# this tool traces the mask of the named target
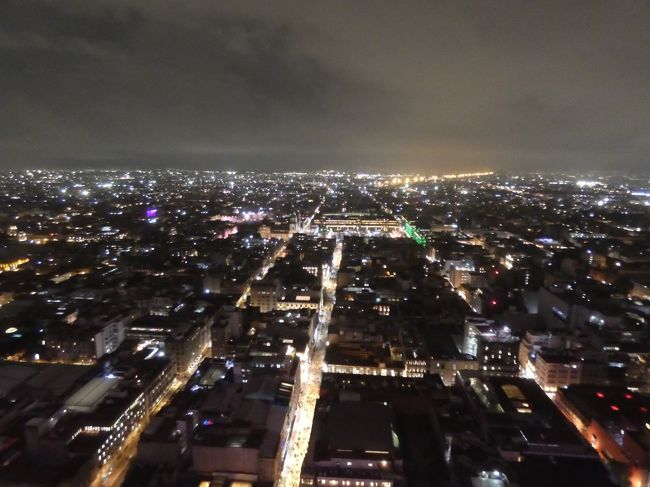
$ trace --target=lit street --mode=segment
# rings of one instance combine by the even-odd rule
[[[90,487],[117,487],[121,485],[127,473],[131,463],[137,452],[138,443],[141,434],[147,426],[150,419],[156,415],[161,409],[167,405],[178,391],[184,386],[186,382],[192,376],[189,374],[181,380],[175,378],[171,385],[153,408],[149,414],[144,416],[140,423],[127,437],[120,447],[119,451],[109,458],[109,461],[98,470]]]
[[[336,275],[341,261],[342,241],[338,239],[333,261],[333,269],[329,281],[325,287],[326,298],[323,308],[320,312],[320,320],[314,331],[314,347],[309,349],[300,364],[301,384],[293,426],[287,439],[288,447],[285,455],[277,485],[281,487],[295,487],[299,485],[302,464],[308,448],[315,405],[319,397],[321,380],[324,360],[327,344],[327,332],[332,312],[336,287]]]

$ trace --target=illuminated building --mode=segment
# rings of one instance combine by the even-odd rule
[[[300,486],[330,486],[391,487],[403,479],[399,439],[394,430],[391,407],[377,403],[354,402],[341,402],[329,405],[318,402],[307,455],[301,473]]]
[[[0,262],[0,271],[4,272],[17,270],[21,265],[28,263],[30,259],[28,258],[20,258],[22,259],[17,259],[13,261],[7,262]]]
[[[517,376],[519,371],[518,352],[520,339],[512,335],[507,327],[498,325],[491,321],[478,318],[466,318],[463,345],[463,352],[472,356],[476,357],[479,369],[486,375],[502,375]]]
[[[568,420],[572,422],[588,443],[608,462],[615,462],[625,466],[620,480],[634,487],[645,486],[650,479],[648,461],[650,450],[650,397],[636,393],[622,387],[608,387],[581,385],[572,385],[565,389],[559,389],[556,396],[556,402]]]
[[[267,312],[273,310],[278,302],[278,294],[277,285],[272,282],[267,282],[261,281],[251,283],[250,296],[250,306],[259,308],[261,312]]]
[[[538,353],[535,361],[534,370],[535,379],[541,388],[546,392],[555,392],[558,388],[562,388],[574,384],[580,384],[582,376],[582,366],[583,362],[577,357],[567,354],[548,352],[543,351]]]

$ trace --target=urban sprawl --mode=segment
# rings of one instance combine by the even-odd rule
[[[259,487],[365,487],[648,486],[650,478],[650,179],[615,175],[513,174],[490,173],[437,175],[363,174],[335,172],[281,173],[122,170],[118,171],[21,171],[0,173],[0,485],[4,487]]]

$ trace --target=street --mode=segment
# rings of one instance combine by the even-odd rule
[[[173,397],[184,385],[191,375],[190,373],[185,380],[174,379],[171,385],[157,403],[147,415],[145,415],[140,423],[126,438],[120,447],[119,451],[112,455],[106,464],[99,468],[94,478],[89,487],[117,487],[121,485],[128,471],[132,460],[136,454],[140,436],[148,424],[150,419],[158,413],[162,408],[168,404]]]
[[[334,254],[332,272],[329,280],[325,286],[326,297],[323,307],[320,311],[320,317],[318,325],[314,331],[314,347],[308,349],[300,364],[301,370],[301,383],[294,422],[287,441],[288,445],[277,484],[278,487],[297,487],[300,483],[300,475],[302,464],[308,448],[316,401],[319,397],[323,366],[327,344],[327,332],[334,304],[336,285],[336,276],[340,265],[342,248],[342,241],[337,239],[337,244]]]

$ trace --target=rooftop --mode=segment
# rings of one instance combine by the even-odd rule
[[[95,410],[113,388],[117,386],[120,381],[117,377],[110,378],[106,377],[98,377],[92,379],[71,395],[64,403],[65,407],[71,410],[83,412],[90,412]]]

